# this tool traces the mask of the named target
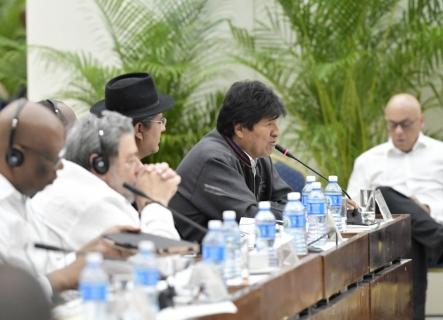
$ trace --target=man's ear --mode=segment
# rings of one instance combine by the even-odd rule
[[[141,122],[137,122],[134,126],[134,134],[135,138],[139,140],[143,140],[143,136],[144,126]]]
[[[243,138],[244,136],[244,132],[245,128],[241,125],[243,124],[238,123],[234,125],[234,135],[238,137],[239,138]]]

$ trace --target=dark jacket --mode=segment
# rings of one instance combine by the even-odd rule
[[[221,220],[223,210],[236,210],[238,220],[242,217],[249,217],[253,218],[258,210],[258,201],[272,201],[272,210],[277,219],[282,219],[282,212],[286,201],[286,194],[292,190],[280,177],[272,164],[270,157],[264,157],[257,160],[256,174],[255,179],[248,159],[244,160],[245,154],[234,149],[229,142],[214,129],[194,146],[181,162],[177,169],[182,181],[176,194],[170,202],[170,206],[206,228],[208,221],[214,219]],[[175,219],[176,227],[183,239],[201,242],[204,234],[181,220]]]

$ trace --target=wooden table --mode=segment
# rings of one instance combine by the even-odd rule
[[[408,215],[396,215],[392,221],[382,225],[377,229],[356,234],[343,234],[349,239],[337,247],[320,254],[311,254],[301,259],[301,263],[290,268],[283,268],[263,282],[247,287],[234,290],[233,301],[238,309],[238,313],[213,316],[201,318],[206,320],[227,319],[282,319],[287,318],[316,319],[410,319],[412,314],[412,293],[411,285],[412,275],[411,260],[401,260],[410,250],[410,219]]]

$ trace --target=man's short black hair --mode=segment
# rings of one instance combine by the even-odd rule
[[[276,119],[282,115],[286,115],[286,111],[284,106],[280,100],[272,90],[259,81],[243,81],[239,82],[235,82],[230,88],[226,94],[217,120],[217,130],[223,135],[232,138],[234,134],[234,128],[236,124],[240,124],[250,130],[252,130],[254,125],[263,119]]]

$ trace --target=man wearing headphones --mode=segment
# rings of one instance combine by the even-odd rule
[[[138,159],[138,151],[135,141],[131,119],[115,112],[103,111],[101,118],[91,114],[87,114],[77,122],[68,134],[65,157],[64,166],[54,183],[36,196],[32,201],[32,207],[43,219],[43,223],[53,231],[54,240],[63,239],[66,247],[75,250],[110,227],[123,224],[141,228],[145,232],[175,239],[179,239],[170,211],[156,203],[147,203],[145,199],[140,199],[123,187],[123,182],[135,186],[155,200],[166,206],[176,191],[181,178],[165,164],[142,165]],[[135,199],[139,212],[130,205]]]
[[[72,263],[61,268],[52,260],[48,261],[46,253],[44,259],[31,249],[33,242],[48,242],[48,231],[46,227],[35,220],[35,216],[30,208],[28,199],[53,182],[56,177],[56,171],[62,167],[60,156],[64,143],[64,128],[58,118],[50,111],[38,104],[21,99],[12,103],[4,108],[0,113],[0,262],[14,264],[26,267],[38,277],[48,293],[61,291],[67,289],[73,289],[77,287],[78,277],[84,263],[82,258],[77,259]],[[99,250],[108,255],[118,256],[121,252],[115,251],[99,238],[79,249],[83,251]]]

